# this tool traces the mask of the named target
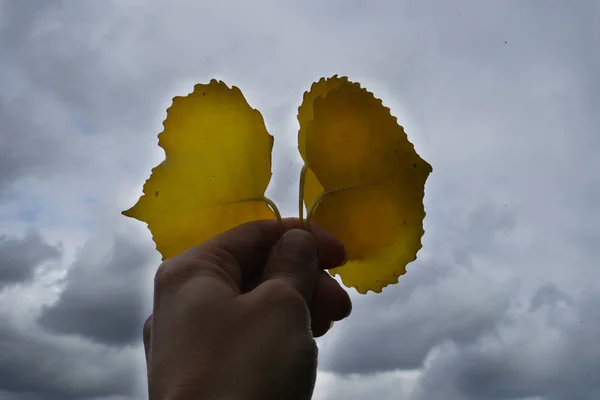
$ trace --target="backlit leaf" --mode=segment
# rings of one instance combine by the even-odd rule
[[[402,128],[381,101],[357,83],[349,82],[347,78],[335,76],[315,82],[306,94],[298,111],[300,125],[298,146],[305,163],[303,170],[300,205],[309,209],[308,219],[324,227],[340,238],[348,250],[349,263],[331,271],[333,275],[339,274],[346,286],[354,287],[362,294],[370,290],[379,292],[386,286],[397,282],[421,247],[425,212],[423,202],[425,181],[433,168],[416,153]],[[222,232],[248,221],[280,217],[273,203],[264,197],[271,175],[271,154],[273,139],[266,130],[262,117],[258,111],[251,108],[237,88],[212,80],[208,85],[195,85],[193,93],[185,97],[176,97],[168,110],[163,132],[159,133],[159,145],[166,151],[165,161],[155,168],[144,186],[144,193],[134,206],[122,214],[147,222],[156,244],[164,259],[171,257]]]
[[[152,170],[152,174],[144,186],[144,193],[133,207],[122,214],[147,223],[157,247],[164,260],[229,229],[248,221],[273,218],[274,214],[265,201],[264,194],[271,177],[271,152],[274,138],[267,132],[261,113],[251,108],[238,88],[229,88],[225,83],[212,80],[208,85],[195,85],[194,91],[185,97],[174,97],[172,106],[168,109],[163,131],[159,135],[159,144],[165,151],[166,159]]]
[[[371,290],[379,292],[386,286],[397,282],[399,276],[406,272],[406,265],[415,259],[420,248],[425,214],[423,202],[425,181],[432,170],[431,166],[418,155],[403,129],[379,99],[356,83],[336,76],[316,82],[305,96],[298,113],[299,129],[299,150],[308,168],[306,172],[303,199],[307,209],[316,204],[310,220],[327,229],[341,239],[347,248],[349,261],[346,265],[331,270],[332,275],[339,274],[344,284],[356,288],[361,294]]]

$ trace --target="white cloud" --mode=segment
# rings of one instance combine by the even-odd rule
[[[344,399],[367,400],[372,399],[393,400],[408,400],[411,392],[419,375],[419,371],[395,371],[397,370],[383,373],[364,375],[339,376],[333,373],[323,372],[318,375],[313,400],[340,400]]]

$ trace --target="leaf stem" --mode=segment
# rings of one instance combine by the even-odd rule
[[[299,218],[303,227],[305,226],[304,221],[304,192],[306,172],[309,167],[308,163],[304,163],[301,170],[299,182]]]
[[[244,199],[221,203],[221,205],[228,204],[232,204],[253,201],[261,201],[267,204],[272,211],[274,212],[276,219],[280,222],[282,222],[282,217],[280,212],[274,201],[265,196],[261,196],[263,197],[252,198],[248,198]]]
[[[282,219],[281,214],[278,208],[274,202],[272,200],[265,196],[263,196],[262,199],[267,205],[271,208],[275,215],[277,220],[282,223]]]

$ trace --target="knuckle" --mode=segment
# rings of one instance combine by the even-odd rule
[[[292,307],[296,309],[300,308],[303,310],[308,306],[300,293],[290,284],[281,279],[272,279],[264,283],[267,287],[265,289],[269,297],[273,302],[273,304],[281,305],[287,307]]]
[[[242,279],[236,269],[236,262],[234,257],[226,250],[215,246],[214,248],[201,250],[197,248],[193,248],[178,255],[162,262],[158,268],[154,278],[154,282],[155,294],[181,285],[187,280],[199,274],[206,273],[218,276],[222,279],[230,281],[234,284]]]
[[[154,279],[154,285],[155,293],[162,292],[165,287],[168,286],[172,273],[171,273],[173,261],[169,259],[160,264],[156,272]]]
[[[154,278],[154,296],[159,296],[179,287],[191,276],[191,272],[195,270],[188,257],[183,257],[180,255],[163,261],[158,268]]]
[[[161,292],[169,288],[178,286],[191,276],[192,272],[197,269],[199,262],[192,257],[190,257],[186,251],[176,256],[163,261],[156,271],[154,282],[155,292]]]
[[[143,332],[142,330],[143,335],[143,339],[144,343],[149,343],[150,338],[151,334],[152,320],[152,315],[150,315],[146,320],[143,326]]]

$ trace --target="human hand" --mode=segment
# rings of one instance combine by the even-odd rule
[[[350,314],[351,304],[348,293],[323,270],[344,264],[346,255],[343,245],[330,234],[319,228],[311,226],[311,233],[300,229],[299,219],[285,219],[281,223],[275,220],[256,221],[241,225],[164,262],[159,268],[155,276],[153,313],[144,325],[144,342],[148,372],[150,400],[197,400],[311,399],[316,377],[317,348],[314,338],[327,333],[333,321],[341,320]]]

